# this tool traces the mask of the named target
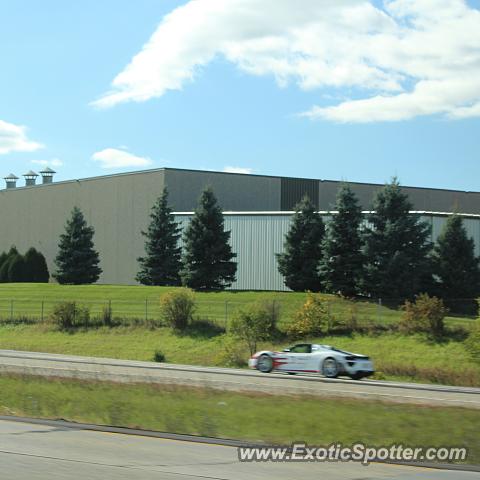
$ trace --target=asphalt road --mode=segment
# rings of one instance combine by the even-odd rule
[[[257,392],[288,395],[293,394],[305,394],[323,397],[343,397],[438,406],[457,406],[480,409],[480,388],[453,387],[433,385],[362,380],[358,381],[343,379],[329,379],[311,375],[262,374],[256,371],[236,369],[205,367],[122,360],[41,353],[0,350],[0,372],[98,380],[105,380],[130,383],[137,382],[184,385],[234,391]]]
[[[57,425],[46,425],[0,420],[0,478],[11,480],[71,480],[75,479],[90,480],[183,480],[206,479],[226,480],[301,479],[357,480],[378,479],[409,480],[472,480],[480,478],[480,473],[383,464],[372,464],[365,466],[352,463],[242,463],[238,461],[236,447],[91,431]]]

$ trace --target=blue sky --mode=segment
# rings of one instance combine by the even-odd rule
[[[291,0],[197,0],[193,1],[111,0],[75,2],[21,0],[3,3],[0,21],[0,159],[2,176],[12,172],[19,175],[30,169],[39,170],[47,163],[58,171],[57,180],[160,167],[249,171],[253,173],[383,183],[396,174],[405,185],[472,190],[480,190],[480,15],[478,1],[444,0],[396,0],[388,2],[304,0],[302,13]]]

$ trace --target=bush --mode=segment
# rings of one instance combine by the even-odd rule
[[[255,353],[258,340],[271,340],[278,334],[277,325],[279,314],[279,309],[275,302],[261,302],[259,303],[254,303],[243,309],[237,312],[232,321],[230,328],[230,333],[234,336],[244,341],[248,346],[251,354]]]
[[[465,342],[465,346],[471,357],[476,362],[480,363],[480,319],[475,321],[475,325],[473,326],[471,331],[468,337]]]
[[[90,313],[87,306],[80,306],[73,302],[66,301],[56,304],[50,317],[50,321],[52,322],[62,330],[67,330],[81,326],[88,327],[90,320]]]
[[[441,336],[444,332],[444,318],[448,312],[442,300],[436,297],[430,297],[427,293],[416,295],[415,302],[406,301],[402,308],[404,312],[399,326],[401,331],[408,334],[421,332],[431,334],[435,336]]]
[[[25,261],[25,281],[39,283],[48,283],[49,279],[49,273],[47,265],[45,258],[42,253],[31,247],[26,253],[24,257]]]
[[[237,338],[231,335],[227,335],[223,343],[222,348],[216,359],[216,364],[227,367],[232,367],[241,368],[247,366],[247,361],[245,349],[243,343],[239,342]]]
[[[160,350],[156,350],[154,353],[153,361],[155,362],[162,363],[166,362],[166,358],[164,354]]]
[[[112,309],[110,304],[106,304],[108,305],[103,306],[101,316],[101,321],[103,325],[109,327],[113,326],[113,320]]]
[[[191,289],[185,288],[179,288],[164,295],[161,299],[161,307],[163,319],[175,330],[180,331],[184,331],[192,321],[192,317],[195,310],[195,294]]]
[[[293,321],[287,326],[287,334],[292,337],[299,338],[309,336],[318,336],[328,334],[332,328],[333,324],[333,318],[329,312],[328,303],[321,298],[319,294],[309,294],[306,301],[302,307],[296,313]]]
[[[12,283],[25,282],[26,280],[26,265],[24,257],[20,254],[16,254],[16,255],[12,257],[9,264],[8,273],[8,281]]]

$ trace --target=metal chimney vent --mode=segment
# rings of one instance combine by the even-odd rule
[[[38,176],[39,175],[31,170],[29,171],[23,175],[25,179],[25,185],[28,186],[32,186],[36,184],[36,179]]]
[[[53,179],[53,176],[56,172],[52,169],[48,167],[47,167],[41,171],[40,172],[40,173],[42,177],[42,182],[43,184],[47,184],[52,183]]]
[[[11,172],[8,176],[4,177],[4,179],[6,183],[6,188],[8,189],[12,188],[16,188],[16,183],[18,179],[19,178],[12,173]]]

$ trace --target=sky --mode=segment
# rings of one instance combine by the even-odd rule
[[[38,172],[47,165],[57,171],[55,181],[162,167],[181,168],[378,183],[385,183],[394,175],[405,185],[480,191],[480,0],[189,0],[84,0],[80,2],[56,0],[0,0],[0,177],[13,173],[19,176],[31,169]]]

